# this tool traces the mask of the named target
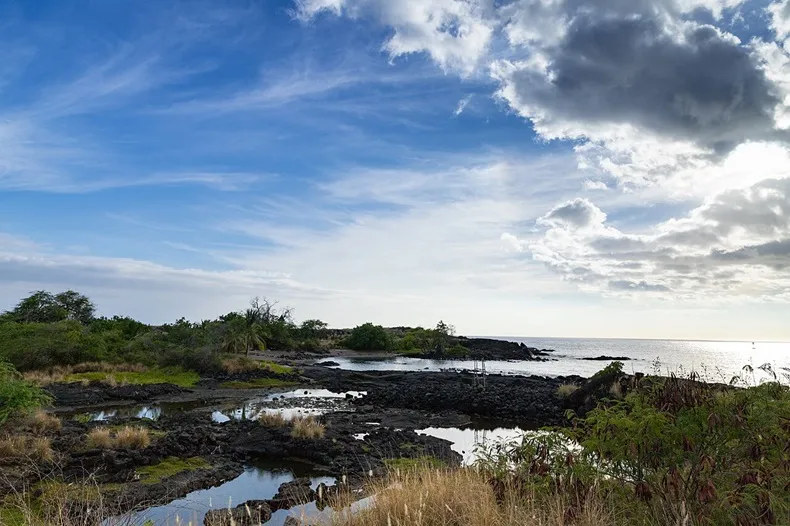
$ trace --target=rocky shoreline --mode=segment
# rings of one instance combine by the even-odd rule
[[[145,426],[155,438],[145,449],[88,449],[84,439],[90,431],[109,422],[86,422],[64,418],[62,427],[51,439],[57,462],[38,464],[34,470],[4,466],[5,480],[0,481],[0,497],[21,487],[35,487],[39,480],[53,477],[66,483],[80,482],[88,474],[102,487],[112,488],[105,497],[104,515],[164,504],[197,489],[218,485],[239,475],[247,463],[257,459],[293,459],[310,465],[315,471],[345,480],[349,487],[362,484],[365,479],[386,473],[388,459],[432,457],[452,466],[462,461],[448,441],[414,432],[425,427],[460,427],[479,417],[509,422],[524,429],[567,424],[565,410],[589,407],[590,395],[562,399],[556,394],[563,384],[585,385],[582,377],[557,378],[487,375],[485,387],[478,385],[471,373],[443,372],[348,371],[310,364],[287,379],[309,388],[321,387],[340,394],[349,391],[365,392],[364,396],[348,396],[343,410],[331,410],[319,418],[327,430],[323,437],[311,439],[294,438],[287,428],[267,427],[254,420],[230,419],[222,424],[213,420],[208,407],[220,400],[239,402],[274,390],[219,390],[218,383],[237,379],[233,376],[203,380],[192,390],[166,384],[127,386],[56,384],[49,387],[59,413],[118,404],[194,402],[205,404],[205,408],[186,408],[153,420],[117,417],[109,421],[112,426]],[[202,459],[200,467],[147,483],[138,480],[139,469],[173,459]],[[480,356],[513,357],[518,353],[541,359],[533,350],[517,344],[490,344],[496,340],[470,339],[472,349]],[[257,501],[251,504],[263,518],[290,502],[281,498],[279,502]],[[271,373],[242,373],[245,381]],[[84,514],[88,511],[78,507],[68,513]],[[206,517],[220,524],[219,517]]]

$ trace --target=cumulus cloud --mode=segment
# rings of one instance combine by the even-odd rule
[[[391,55],[424,52],[444,69],[460,71],[462,75],[488,75],[497,83],[496,96],[522,117],[528,118],[542,139],[575,140],[581,163],[611,178],[612,186],[629,190],[660,185],[666,179],[688,180],[689,172],[705,170],[711,179],[729,154],[744,144],[759,142],[787,143],[790,117],[790,57],[785,48],[759,38],[745,43],[732,34],[724,16],[728,9],[758,9],[742,0],[520,0],[499,3],[486,0],[442,0],[436,3],[413,0],[300,0],[297,5],[300,16],[309,18],[322,11],[359,18],[370,16],[393,29],[393,36],[384,45]],[[771,25],[780,39],[787,35],[788,0],[780,0],[768,7]],[[706,10],[711,16],[698,16]]]
[[[547,214],[538,219],[538,223],[554,227],[561,227],[573,229],[584,228],[590,228],[602,225],[606,219],[606,215],[596,206],[588,200],[583,198],[577,198],[557,206]]]
[[[768,7],[768,11],[771,17],[771,29],[775,32],[778,39],[781,40],[785,40],[790,34],[790,0],[780,0],[773,3]]]
[[[774,296],[790,291],[790,178],[765,180],[747,188],[722,192],[685,215],[662,222],[647,233],[627,233],[607,224],[605,214],[589,201],[578,199],[557,207],[537,222],[547,229],[529,248],[535,259],[546,264],[567,280],[579,282],[585,288],[605,293],[650,294],[683,299]],[[580,231],[579,225],[596,227]]]
[[[353,18],[371,16],[394,29],[394,33],[383,45],[393,58],[414,53],[427,53],[443,68],[456,70],[466,74],[471,73],[479,64],[480,59],[485,55],[492,38],[495,22],[486,15],[489,10],[484,2],[460,0],[436,0],[429,2],[418,0],[298,0],[296,12],[301,19],[310,19],[322,11],[345,14]]]
[[[746,140],[768,139],[773,137],[773,111],[779,102],[761,68],[753,60],[749,51],[734,38],[713,27],[686,23],[670,32],[658,19],[640,18],[611,19],[579,15],[568,26],[568,34],[558,45],[542,50],[550,60],[539,70],[531,62],[502,60],[494,64],[491,72],[501,84],[499,95],[521,114],[534,122],[538,131],[550,138],[599,138],[598,131],[624,125],[661,136],[684,139],[712,152],[726,153]]]

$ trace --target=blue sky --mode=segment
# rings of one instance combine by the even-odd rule
[[[716,0],[606,1],[312,0],[268,2],[82,1],[2,2],[0,18],[0,308],[9,307],[29,290],[74,288],[93,296],[103,313],[125,313],[153,322],[211,317],[243,307],[250,296],[265,296],[294,307],[298,318],[320,317],[338,327],[370,320],[389,325],[431,325],[443,317],[468,334],[774,339],[789,339],[790,225],[787,136],[790,12],[787,2]]]

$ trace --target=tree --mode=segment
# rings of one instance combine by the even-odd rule
[[[390,336],[382,326],[373,324],[368,322],[353,329],[346,341],[346,345],[351,349],[356,350],[388,350],[391,346],[391,340]]]
[[[444,354],[445,351],[449,345],[451,339],[455,332],[455,328],[451,325],[447,324],[441,320],[437,324],[434,331],[435,343],[435,350],[440,355]]]
[[[235,318],[230,322],[230,326],[222,345],[224,352],[239,353],[244,352],[245,356],[249,354],[250,350],[259,349],[263,350],[266,348],[265,339],[268,335],[266,329],[260,322],[260,312],[254,308],[250,308],[245,311],[244,316]]]
[[[87,297],[72,290],[65,291],[55,295],[46,291],[40,290],[34,292],[28,297],[21,300],[12,311],[6,313],[7,319],[21,323],[53,323],[68,320],[76,320],[83,324],[89,324],[94,318],[95,306]]]
[[[326,334],[326,330],[329,324],[317,319],[311,319],[303,322],[300,327],[299,330],[301,337],[305,339],[318,339],[323,338]]]

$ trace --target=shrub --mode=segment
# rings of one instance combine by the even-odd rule
[[[787,451],[787,437],[790,432],[790,389],[774,381],[744,389],[699,382],[692,378],[646,378],[634,384],[619,400],[605,399],[584,417],[576,419],[574,428],[534,435],[516,443],[491,449],[483,455],[479,466],[502,481],[519,479],[542,491],[561,491],[582,498],[591,488],[602,488],[618,498],[620,507],[642,521],[661,524],[790,524],[790,464]]]
[[[292,422],[292,430],[291,435],[296,438],[313,439],[322,438],[325,433],[325,426],[312,416],[295,418]]]
[[[366,323],[353,329],[351,333],[346,340],[345,345],[352,350],[387,350],[391,348],[391,338],[385,329],[381,326],[370,323]]]
[[[0,425],[4,423],[9,417],[26,414],[51,402],[51,396],[40,388],[24,380],[11,364],[0,361]]]
[[[10,362],[21,371],[47,368],[59,365],[71,365],[88,361],[100,361],[108,358],[108,348],[101,335],[94,334],[76,320],[68,320],[55,323],[0,323],[0,358]]]

